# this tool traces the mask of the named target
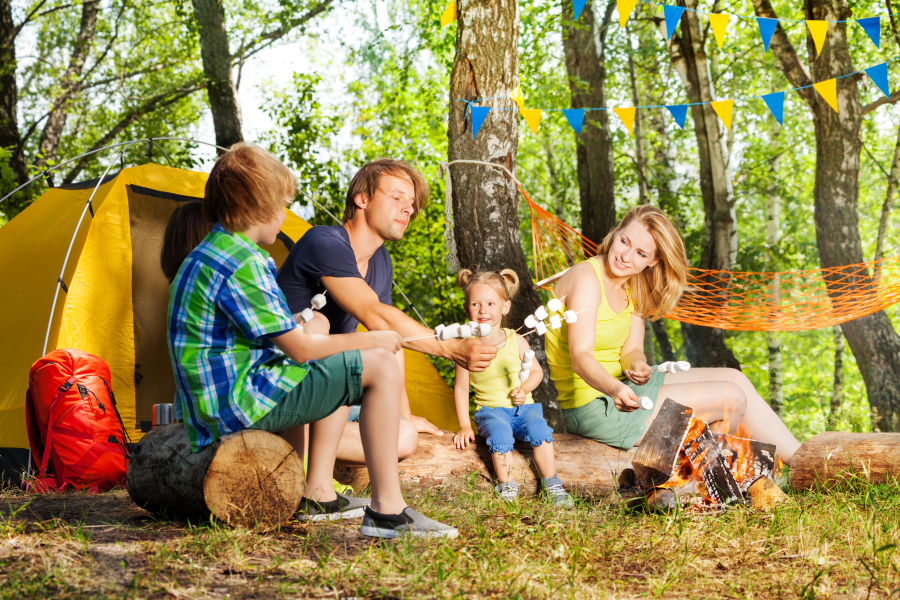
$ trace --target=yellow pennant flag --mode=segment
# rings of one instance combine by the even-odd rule
[[[822,82],[812,84],[815,89],[830,106],[837,112],[839,112],[836,96],[836,79],[833,78]]]
[[[629,18],[631,13],[637,4],[639,0],[617,0],[617,5],[619,16],[620,26],[624,27]]]
[[[723,122],[726,128],[730,130],[732,120],[733,106],[733,100],[727,100],[723,101],[716,101],[710,103],[716,113]]]
[[[726,14],[707,14],[709,20],[717,41],[719,49],[721,50],[723,46],[730,15]]]
[[[633,125],[635,118],[636,108],[632,107],[630,108],[613,108],[613,110],[619,117],[625,125],[628,130],[630,135],[632,134]]]
[[[520,111],[527,124],[536,135],[537,135],[541,119],[541,109],[524,109],[523,107]]]
[[[522,90],[521,86],[517,86],[517,87],[514,91],[509,93],[509,97],[516,102],[519,107],[520,111],[524,109],[524,102],[525,102],[523,90]]]
[[[457,20],[457,4],[456,0],[451,0],[447,6],[441,18],[441,26],[442,28],[446,26],[452,22]]]
[[[820,54],[828,31],[828,21],[818,20],[807,20],[806,23],[815,43],[817,56]]]

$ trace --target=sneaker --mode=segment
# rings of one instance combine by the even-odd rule
[[[370,506],[366,506],[360,531],[362,535],[381,538],[397,538],[409,535],[417,537],[436,537],[457,538],[458,530],[454,528],[432,520],[406,506],[400,514],[392,515],[381,514],[372,510]]]
[[[357,498],[336,492],[337,499],[333,501],[319,502],[303,497],[297,512],[297,519],[303,521],[316,521],[358,518],[364,516],[364,509],[371,503],[369,498]]]
[[[556,475],[548,479],[543,479],[543,492],[547,498],[553,503],[554,507],[561,508],[571,508],[575,505],[572,498],[564,489],[561,481]]]
[[[504,500],[510,502],[516,501],[518,496],[519,490],[516,481],[512,481],[508,482],[501,482],[493,488],[500,496]]]

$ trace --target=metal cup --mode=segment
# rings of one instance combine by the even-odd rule
[[[152,408],[152,424],[151,428],[154,428],[160,425],[169,424],[173,422],[173,404],[169,403],[165,403],[163,404],[155,404]]]

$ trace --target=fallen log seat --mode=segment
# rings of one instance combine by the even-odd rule
[[[289,443],[276,435],[259,430],[246,430],[220,439],[194,454],[191,450],[185,426],[179,422],[154,428],[135,446],[127,471],[126,488],[133,501],[148,511],[186,519],[215,517],[230,524],[269,529],[287,521],[293,516],[305,491],[305,480],[302,462]]]
[[[454,433],[445,431],[442,437],[420,434],[416,452],[399,464],[400,482],[405,485],[456,484],[464,483],[468,475],[477,474],[479,482],[485,484],[495,479],[491,457],[483,438],[476,436],[476,443],[463,450],[457,449],[453,442]],[[569,434],[554,434],[554,448],[558,475],[568,489],[586,492],[609,492],[617,487],[617,477],[622,470],[631,466],[632,451],[624,452],[588,439]],[[512,471],[520,486],[530,493],[536,493],[539,474],[533,460],[533,451],[530,445],[517,442],[512,455]],[[338,481],[351,485],[358,493],[368,485],[369,479],[365,467],[338,465],[334,471]]]
[[[801,490],[812,489],[817,483],[827,487],[831,487],[856,476],[875,483],[881,483],[900,476],[900,433],[860,433],[826,432],[814,436],[802,444],[794,456],[790,467],[789,480],[792,489]]]

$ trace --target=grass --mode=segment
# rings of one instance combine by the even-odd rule
[[[900,598],[900,484],[873,486],[856,479],[835,489],[792,495],[789,502],[766,514],[738,508],[719,515],[637,515],[626,513],[607,498],[580,498],[574,511],[558,512],[534,497],[506,505],[480,487],[408,489],[408,502],[435,519],[457,524],[461,534],[458,540],[373,542],[358,535],[359,520],[307,525],[296,522],[268,535],[211,522],[189,523],[157,519],[133,505],[124,491],[95,495],[76,493],[32,497],[8,489],[0,502],[0,598],[363,598]]]

